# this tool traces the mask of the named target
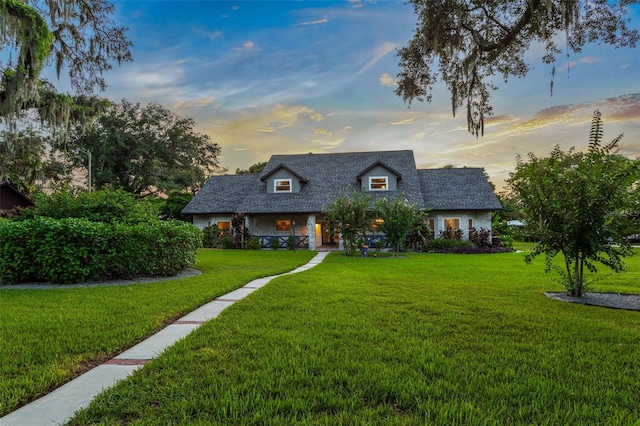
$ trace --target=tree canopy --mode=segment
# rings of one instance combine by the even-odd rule
[[[112,106],[107,112],[100,116],[92,126],[84,130],[79,128],[76,136],[58,146],[76,167],[86,167],[88,154],[92,154],[92,176],[93,184],[96,188],[115,187],[140,196],[161,192],[167,193],[173,190],[183,190],[196,191],[210,175],[218,170],[218,158],[220,154],[220,146],[210,140],[209,136],[196,132],[194,119],[182,118],[157,103],[142,105],[124,100],[120,103]]]
[[[563,151],[557,146],[546,159],[530,154],[527,162],[518,157],[517,167],[507,181],[510,189],[514,192],[527,222],[539,242],[525,258],[529,262],[538,255],[545,254],[547,272],[553,268],[560,272],[568,293],[573,296],[581,296],[584,291],[584,267],[595,273],[597,263],[604,265],[617,272],[623,269],[623,256],[634,254],[624,236],[624,227],[627,216],[637,208],[640,195],[640,160],[627,158],[615,153],[622,134],[607,144],[602,144],[602,124],[600,113],[596,111],[593,118],[587,152]],[[552,260],[558,253],[564,256],[564,269],[555,267]]]
[[[48,146],[45,141],[46,136],[38,129],[28,127],[21,129],[11,127],[0,132],[0,181],[5,180],[10,182],[24,194],[29,194],[35,190],[38,182],[64,180],[67,171],[62,163],[56,160],[52,153],[48,152]]]
[[[267,163],[268,162],[259,162],[252,165],[247,169],[243,169],[237,168],[235,172],[235,174],[257,174],[262,172]]]
[[[8,61],[0,64],[0,119],[31,108],[39,108],[42,121],[66,124],[77,106],[86,106],[87,96],[97,89],[104,90],[106,86],[103,73],[112,67],[111,62],[121,63],[132,59],[130,51],[131,42],[125,38],[126,28],[116,25],[112,19],[114,8],[107,0],[54,0],[46,1],[24,0],[0,0],[0,49],[7,53]],[[49,63],[53,64],[59,77],[63,70],[67,71],[73,89],[84,97],[74,100],[70,96],[58,94],[52,85],[40,79],[41,71]]]
[[[376,218],[381,219],[375,223],[376,229],[385,234],[385,239],[392,248],[395,255],[401,250],[404,242],[418,220],[424,222],[420,210],[414,205],[410,205],[405,198],[401,196],[392,201],[385,198],[378,200],[375,204],[375,212]]]
[[[350,193],[344,190],[342,195],[334,200],[323,209],[324,221],[330,232],[339,232],[344,244],[345,253],[350,256],[357,245],[358,238],[365,235],[367,231],[369,231],[374,220],[371,207],[371,197],[355,190],[352,187]]]
[[[629,28],[628,5],[637,2],[632,0],[606,1],[550,0],[411,0],[419,21],[413,39],[397,52],[400,57],[397,94],[410,104],[414,100],[431,102],[433,87],[439,79],[445,83],[451,95],[452,112],[455,117],[459,108],[465,106],[469,131],[476,136],[484,134],[484,117],[491,115],[490,92],[498,88],[492,78],[500,75],[505,82],[511,77],[524,77],[531,68],[524,58],[529,49],[540,44],[544,49],[542,62],[553,65],[561,53],[579,52],[586,43],[605,43],[617,47],[634,47],[639,38],[638,30]],[[551,71],[555,75],[555,65]]]

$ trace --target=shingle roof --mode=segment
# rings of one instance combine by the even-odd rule
[[[481,168],[453,168],[449,169],[424,169],[418,170],[424,196],[425,207],[434,210],[487,210],[492,211],[501,210],[502,206],[494,193]]]
[[[231,213],[236,213],[241,211],[239,208],[247,193],[259,190],[257,187],[260,183],[257,174],[242,174],[238,175],[223,175],[210,177],[197,194],[187,205],[182,211],[183,214]]]
[[[401,177],[395,192],[375,191],[367,193],[374,201],[383,197],[394,198],[401,195],[410,203],[422,208],[442,210],[495,210],[501,208],[481,169],[451,169],[417,170],[412,150],[392,151],[289,155],[273,155],[260,175],[255,174],[212,176],[184,210],[183,214],[203,214],[243,212],[249,214],[274,213],[318,213],[350,187],[360,189],[358,177],[363,171],[380,164]],[[306,180],[299,193],[267,193],[266,178],[281,167]]]
[[[374,168],[374,167],[379,166],[386,168],[386,169],[399,178],[402,178],[402,174],[397,171],[383,162],[382,161],[378,161],[370,165],[365,169],[358,174],[357,177],[359,179]]]
[[[285,170],[297,178],[302,182],[308,182],[308,179],[305,178],[301,176],[296,172],[292,170],[284,164],[279,164],[279,165],[271,169],[271,171],[267,174],[261,174],[260,176],[260,180],[264,182],[270,176],[277,171],[281,169]]]
[[[397,195],[403,194],[412,203],[422,205],[423,201],[412,150],[398,151],[360,152],[323,154],[281,155],[273,155],[260,176],[263,178],[271,174],[274,169],[283,165],[300,176],[304,176],[308,183],[304,184],[299,193],[266,194],[266,189],[245,198],[243,212],[262,213],[280,212],[295,213],[320,212],[330,203],[342,194],[343,188],[351,187],[359,189],[360,185],[357,178],[358,173],[377,163],[382,163],[403,176],[398,183]],[[373,200],[391,195],[385,192],[369,192]]]

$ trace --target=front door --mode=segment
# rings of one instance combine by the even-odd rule
[[[325,246],[334,246],[339,244],[339,233],[334,233],[330,232],[330,229],[328,228],[323,224],[321,225],[322,229],[322,245]]]

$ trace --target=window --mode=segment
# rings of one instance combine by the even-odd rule
[[[218,220],[217,225],[221,233],[225,234],[229,234],[230,233],[231,223],[230,221],[219,221]]]
[[[290,231],[291,229],[291,221],[289,220],[277,220],[276,223],[276,231]]]
[[[372,225],[373,230],[378,230],[378,227],[382,226],[384,224],[384,220],[380,218],[376,218],[378,219],[375,219],[373,224]]]
[[[292,192],[292,190],[291,179],[275,179],[274,182],[274,192]]]
[[[369,190],[387,190],[388,188],[388,183],[387,179],[388,179],[386,176],[382,177],[377,177],[371,176],[373,177],[369,177]]]
[[[460,219],[458,218],[445,218],[444,221],[444,230],[447,231],[452,230],[456,230],[460,229]]]

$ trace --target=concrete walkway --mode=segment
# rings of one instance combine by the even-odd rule
[[[219,297],[181,318],[144,341],[120,354],[112,359],[58,388],[49,394],[15,411],[0,419],[0,426],[44,426],[61,425],[73,417],[75,412],[87,406],[97,394],[130,375],[133,371],[141,367],[150,360],[159,356],[165,349],[186,336],[204,322],[216,318],[224,309],[269,283],[276,275],[255,280],[238,289]],[[281,276],[305,271],[321,263],[329,252],[320,252],[306,264]]]

